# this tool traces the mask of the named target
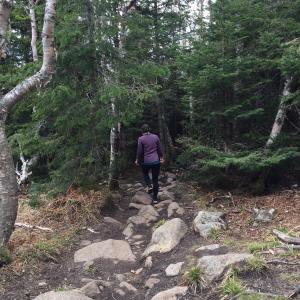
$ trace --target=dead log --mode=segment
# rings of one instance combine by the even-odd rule
[[[292,237],[278,230],[274,229],[273,232],[274,236],[275,234],[277,238],[285,243],[289,244],[300,245],[300,238],[294,237]]]

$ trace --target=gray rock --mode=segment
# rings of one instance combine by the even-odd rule
[[[165,253],[170,251],[176,247],[184,236],[187,233],[188,229],[186,225],[180,218],[175,218],[168,221],[154,231],[150,242],[143,254],[143,257],[147,257],[150,253],[155,252]]]
[[[207,238],[213,229],[217,230],[226,229],[226,224],[223,218],[225,213],[219,212],[199,211],[196,217],[193,222],[193,227],[195,231],[199,233],[202,237]]]
[[[113,290],[116,291],[114,292],[121,296],[125,296],[127,294],[121,289],[117,289]]]
[[[119,286],[122,288],[126,288],[129,292],[133,292],[136,293],[137,291],[137,289],[131,284],[127,282],[123,281],[124,282],[121,282]]]
[[[82,247],[90,245],[92,242],[88,240],[82,240],[80,243],[80,247]]]
[[[69,290],[71,291],[62,291],[58,292],[52,291],[42,294],[33,299],[34,300],[92,300],[91,298],[86,296],[82,293],[78,291],[74,290]]]
[[[276,209],[273,208],[269,209],[258,209],[254,208],[253,210],[255,214],[255,219],[256,221],[265,223],[270,222],[273,220],[274,216],[275,212],[276,214]]]
[[[128,218],[127,222],[128,224],[131,223],[137,225],[147,224],[148,223],[146,219],[142,216],[138,215],[134,216],[133,216],[129,218]]]
[[[143,238],[143,235],[135,235],[131,237],[133,238],[131,239],[138,240],[139,240]]]
[[[155,205],[155,208],[159,208],[157,209],[163,208],[173,202],[173,200],[169,199],[168,200],[164,200],[159,202],[159,203]]]
[[[133,253],[128,242],[121,240],[116,240],[111,239],[97,243],[92,244],[81,249],[75,252],[74,257],[74,262],[84,262],[93,260],[98,259],[110,259],[120,261],[135,262],[136,258]]]
[[[181,262],[174,264],[170,264],[165,270],[166,275],[167,277],[171,277],[179,275],[179,274],[184,263],[185,262]]]
[[[131,202],[129,205],[129,208],[138,209],[138,210],[144,207],[146,205]]]
[[[166,172],[165,175],[169,178],[173,180],[176,180],[176,174],[170,172]]]
[[[122,235],[125,235],[128,240],[133,234],[134,232],[134,225],[131,223],[129,223],[125,229],[124,229],[122,233],[124,234]]]
[[[145,218],[147,223],[156,222],[158,220],[159,216],[158,212],[155,209],[152,205],[149,205],[145,206],[139,210],[138,216]]]
[[[90,260],[92,261],[88,261],[84,263],[83,268],[86,272],[87,271],[91,269],[94,265],[94,261]]]
[[[180,298],[182,296],[186,295],[188,291],[188,287],[186,286],[177,286],[172,288],[161,292],[154,296],[151,300],[176,300]]]
[[[212,252],[220,249],[224,246],[222,246],[218,244],[210,244],[212,245],[208,245],[200,247],[195,250],[195,252]]]
[[[243,265],[249,258],[253,257],[253,255],[246,253],[230,253],[226,254],[209,256],[205,256],[199,259],[197,265],[203,270],[205,279],[207,283],[211,283],[211,282],[220,278],[226,270],[230,267]]]
[[[152,199],[150,195],[148,193],[141,191],[138,191],[134,196],[133,195],[132,202],[145,205],[150,205],[152,203]]]
[[[133,187],[138,188],[142,187],[144,186],[140,183],[137,183],[133,185],[135,186]]]
[[[175,201],[175,195],[174,193],[167,190],[168,189],[163,189],[162,191],[158,193],[158,194],[160,201],[167,201],[165,200]]]
[[[160,282],[160,279],[154,277],[150,277],[145,283],[145,287],[149,289],[151,289],[157,284]]]
[[[113,218],[109,217],[104,217],[104,219],[103,219],[105,223],[114,225],[120,228],[122,227],[122,223],[118,221]]]
[[[168,216],[168,218],[172,217],[174,214],[183,215],[185,212],[185,210],[179,206],[180,205],[176,202],[171,202],[173,203],[170,203],[167,210]]]
[[[145,267],[150,269],[152,266],[153,265],[152,258],[151,256],[148,256],[145,261]]]
[[[121,282],[126,280],[124,279],[126,278],[124,274],[115,274],[116,279]]]
[[[88,283],[80,289],[80,291],[90,298],[94,298],[95,297],[101,293],[99,289],[98,285],[96,281],[93,281]]]

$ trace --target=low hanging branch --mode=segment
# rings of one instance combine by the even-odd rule
[[[273,232],[274,235],[276,235],[278,239],[285,243],[289,244],[300,245],[300,238],[294,237],[292,237],[278,230],[274,229]]]

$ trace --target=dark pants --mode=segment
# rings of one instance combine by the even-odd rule
[[[144,177],[144,179],[148,187],[152,186],[151,185],[151,182],[153,185],[153,199],[157,201],[157,197],[159,188],[158,179],[160,171],[160,164],[156,164],[158,165],[142,165],[142,169]],[[151,169],[152,175],[152,183],[149,175],[149,173]]]

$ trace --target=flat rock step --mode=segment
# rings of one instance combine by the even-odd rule
[[[71,290],[69,291],[62,291],[58,292],[52,291],[42,294],[33,299],[34,300],[93,300],[80,292],[79,291]]]
[[[123,240],[116,240],[110,239],[100,242],[91,244],[75,252],[74,257],[74,262],[84,262],[91,261],[97,259],[109,259],[128,262],[135,262],[136,258],[132,251],[130,246],[128,242]]]

